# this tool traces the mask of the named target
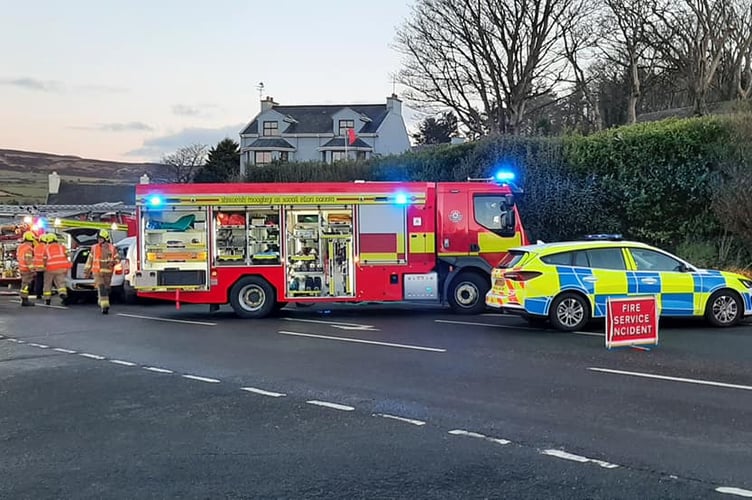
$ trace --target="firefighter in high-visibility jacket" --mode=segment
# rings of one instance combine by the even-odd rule
[[[34,286],[36,298],[38,300],[42,300],[43,296],[43,286],[46,262],[45,262],[47,242],[46,242],[47,234],[43,234],[38,237],[38,241],[34,248],[34,255],[32,267],[35,273],[34,280]]]
[[[22,243],[17,248],[16,253],[16,257],[21,278],[21,287],[20,292],[21,302],[21,306],[32,306],[35,304],[29,301],[29,295],[30,287],[34,279],[36,273],[33,266],[34,262],[34,251],[37,241],[36,237],[32,231],[26,231],[23,235]]]
[[[55,286],[61,299],[65,301],[67,297],[66,282],[66,276],[68,271],[71,267],[68,250],[62,243],[58,241],[57,236],[53,233],[47,233],[45,239],[46,243],[45,256],[45,268],[43,293],[45,304],[50,305],[52,293],[52,286]]]
[[[109,300],[110,290],[110,286],[115,266],[120,262],[119,255],[116,248],[110,241],[110,236],[109,231],[103,229],[99,231],[98,242],[92,246],[85,266],[84,273],[86,277],[93,275],[98,294],[98,301],[102,314],[108,314],[110,305]]]

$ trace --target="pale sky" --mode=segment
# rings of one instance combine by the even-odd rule
[[[227,136],[239,141],[239,131],[259,110],[258,82],[264,82],[265,93],[281,104],[380,103],[392,92],[392,74],[399,70],[400,56],[392,47],[395,31],[409,13],[412,0],[217,0],[200,2],[192,0],[98,0],[0,0],[0,147],[123,161],[158,160],[162,154],[199,141],[211,145]],[[408,126],[415,119],[408,115]]]

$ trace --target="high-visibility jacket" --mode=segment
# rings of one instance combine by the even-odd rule
[[[35,250],[34,249],[34,245],[30,242],[24,242],[17,247],[16,254],[16,259],[18,263],[20,273],[21,272],[28,272],[33,271],[34,257]]]
[[[71,266],[69,259],[67,250],[64,245],[58,242],[54,242],[46,245],[46,271],[50,272],[63,271],[68,270]]]
[[[114,267],[120,260],[117,250],[113,244],[108,242],[101,243],[103,244],[98,243],[92,246],[90,253],[85,266],[85,270],[95,274],[108,273],[112,273]]]
[[[34,248],[34,252],[33,267],[35,271],[45,271],[45,266],[46,248],[47,244],[40,241]]]

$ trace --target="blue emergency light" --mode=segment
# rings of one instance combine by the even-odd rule
[[[408,203],[408,198],[406,194],[402,193],[397,193],[395,196],[395,203],[400,205],[404,205]]]
[[[161,205],[162,203],[162,198],[157,195],[153,195],[149,197],[148,202],[152,207],[156,207]]]
[[[515,178],[515,173],[507,170],[501,170],[495,173],[494,177],[495,179],[500,182],[506,182],[513,181]]]

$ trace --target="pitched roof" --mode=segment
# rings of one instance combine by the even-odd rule
[[[322,148],[333,148],[331,147],[344,148],[345,146],[345,138],[333,138],[322,146]],[[355,148],[362,148],[373,149],[370,145],[366,143],[359,138],[352,144],[347,144],[348,147]]]
[[[56,194],[48,194],[47,205],[86,205],[107,202],[121,202],[127,205],[135,205],[135,185],[119,184],[85,184],[62,181]]]
[[[284,116],[288,116],[295,120],[283,133],[287,134],[306,133],[332,133],[333,126],[332,116],[344,109],[350,109],[368,118],[371,121],[362,122],[356,119],[356,131],[360,133],[371,133],[377,131],[379,127],[388,113],[386,104],[354,104],[350,105],[343,104],[339,105],[295,105],[287,106],[279,105],[271,108]],[[255,134],[258,130],[258,120],[254,119],[240,134]]]
[[[275,149],[273,150],[288,149],[293,150],[295,149],[289,142],[284,139],[278,138],[259,138],[254,141],[248,148],[263,149]]]

